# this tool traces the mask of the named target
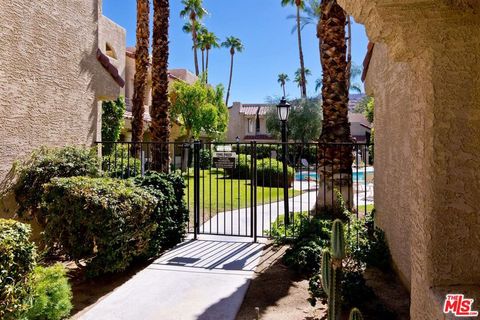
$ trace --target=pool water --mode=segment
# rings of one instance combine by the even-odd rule
[[[354,181],[364,181],[365,179],[365,170],[366,172],[367,176],[373,175],[374,171],[374,167],[370,167],[366,168],[366,171],[364,168],[356,170],[357,169],[353,169],[353,177],[352,177]],[[305,181],[312,180],[316,181],[318,179],[318,175],[316,172],[308,171],[304,171],[300,172],[296,172],[295,175],[295,180],[298,181]]]

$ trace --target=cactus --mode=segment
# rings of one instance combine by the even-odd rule
[[[336,259],[340,260],[344,258],[345,258],[345,241],[342,221],[338,219],[336,219],[333,223],[332,229],[331,242],[332,255],[333,259]]]
[[[363,320],[363,317],[359,309],[355,308],[354,307],[351,311],[349,316],[349,320]]]
[[[322,286],[325,292],[328,294],[329,290],[329,286],[331,270],[331,256],[329,251],[325,249],[322,253],[321,268],[321,276]]]

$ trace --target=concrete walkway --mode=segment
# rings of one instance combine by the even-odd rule
[[[234,320],[243,300],[263,250],[264,245],[260,243],[253,243],[251,238],[231,238],[201,236],[198,241],[189,240],[168,252],[124,284],[105,297],[76,319],[91,320],[187,320],[193,319],[208,320]]]

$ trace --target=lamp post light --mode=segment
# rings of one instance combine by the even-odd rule
[[[283,175],[284,197],[284,217],[285,225],[289,225],[290,221],[289,211],[288,192],[288,169],[287,162],[288,146],[287,127],[287,123],[291,106],[286,100],[284,96],[280,102],[277,106],[277,113],[282,125],[282,142],[283,164]]]

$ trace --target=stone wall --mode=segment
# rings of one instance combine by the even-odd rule
[[[339,0],[340,4],[361,23],[365,24],[369,39],[376,43],[366,82],[368,91],[376,97],[375,132],[376,153],[375,197],[379,225],[385,230],[395,264],[403,280],[411,290],[411,319],[443,319],[442,306],[445,293],[468,293],[470,298],[480,299],[480,216],[479,212],[480,186],[480,3],[475,1],[357,0]],[[478,302],[474,307],[479,309]]]
[[[99,100],[116,98],[120,92],[119,86],[97,60],[96,54],[99,47],[99,17],[101,17],[101,0],[82,0],[68,1],[48,0],[36,1],[18,0],[16,1],[1,1],[0,22],[0,181],[4,178],[15,160],[22,158],[36,148],[43,145],[60,146],[70,144],[91,146],[95,140],[100,138],[100,114]],[[0,202],[0,212],[6,210]]]

